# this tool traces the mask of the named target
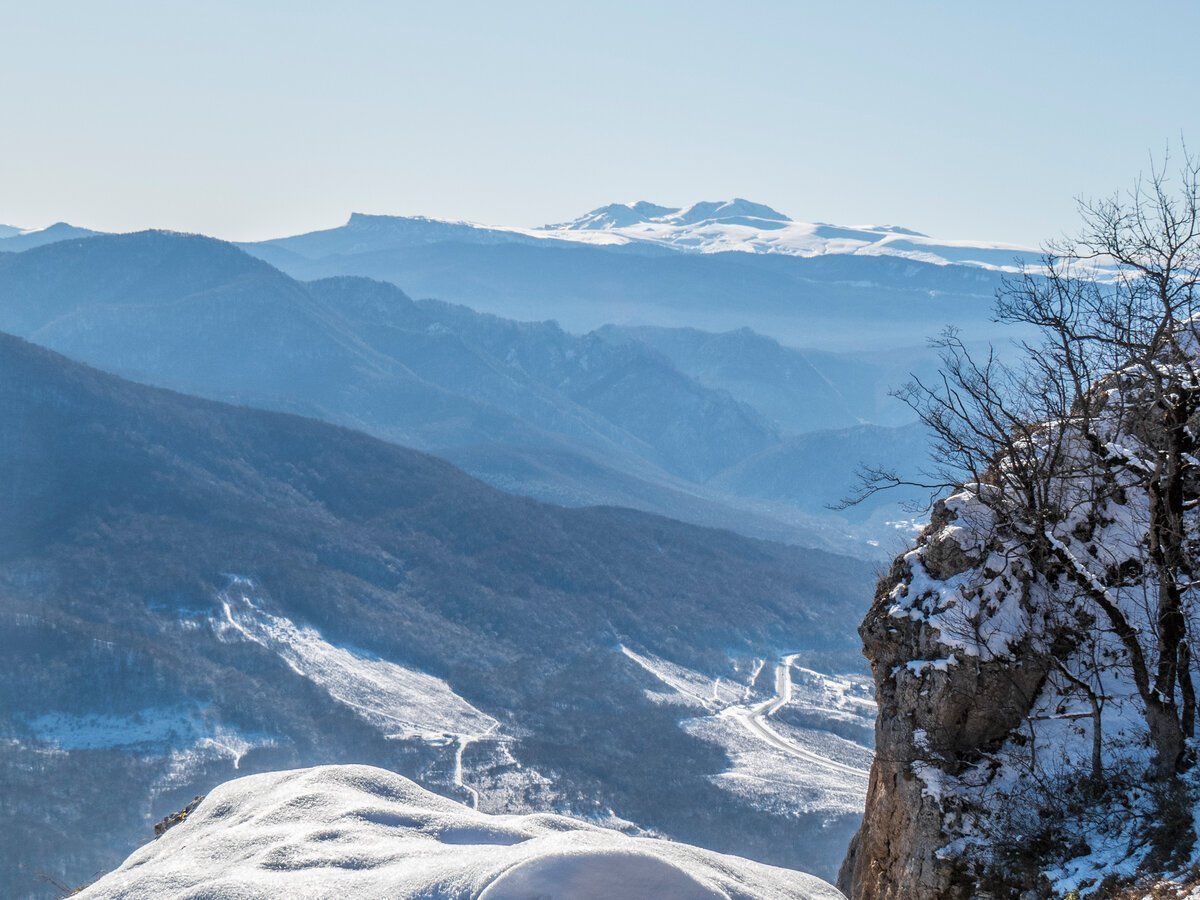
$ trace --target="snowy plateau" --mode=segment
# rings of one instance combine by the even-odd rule
[[[936,239],[905,227],[885,225],[846,226],[798,222],[766,205],[736,198],[724,201],[703,201],[686,208],[659,207],[645,202],[612,205],[596,209],[571,222],[545,226],[529,233],[542,233],[559,239],[619,243],[646,242],[668,246],[674,249],[707,253],[733,251],[809,256],[844,254],[893,256],[937,264],[954,263],[1011,270],[1020,261],[1034,261],[1038,252],[1028,247],[995,243]]]
[[[467,221],[432,217],[353,214],[344,227],[264,243],[280,243],[305,255],[319,255],[330,238],[338,238],[340,253],[356,253],[379,248],[400,238],[488,243],[562,241],[606,247],[647,246],[691,253],[737,252],[812,257],[826,255],[887,256],[940,265],[956,264],[1013,272],[1020,264],[1036,262],[1039,253],[1033,248],[994,242],[937,239],[905,227],[889,225],[852,226],[799,222],[764,204],[737,198],[719,201],[702,201],[685,208],[668,207],[642,201],[601,206],[571,221],[532,228],[513,226],[490,226]]]

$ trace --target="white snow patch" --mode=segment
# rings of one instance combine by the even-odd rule
[[[327,642],[315,628],[299,625],[285,617],[270,614],[256,605],[242,581],[236,581],[220,596],[223,616],[217,627],[229,636],[254,642],[274,652],[298,675],[316,683],[336,701],[348,707],[391,739],[417,739],[447,743],[464,738],[475,740],[494,733],[500,724],[452,691],[446,681],[358,650],[339,647]]]
[[[236,769],[245,755],[252,749],[277,745],[277,738],[263,734],[245,734],[214,719],[210,712],[198,707],[180,706],[176,707],[150,707],[125,715],[91,713],[79,715],[58,711],[45,713],[25,722],[39,742],[67,751],[119,749],[170,757],[172,761],[171,771],[178,769],[182,772],[202,758],[228,758]]]

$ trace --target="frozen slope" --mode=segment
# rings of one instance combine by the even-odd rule
[[[122,866],[83,891],[80,897],[137,900],[173,896],[220,898],[447,898],[481,897],[496,900],[527,898],[698,900],[713,898],[842,898],[838,891],[815,877],[665,840],[633,837],[558,815],[486,815],[429,792],[397,774],[369,766],[324,766],[244,777],[221,785],[182,823],[133,853]]]

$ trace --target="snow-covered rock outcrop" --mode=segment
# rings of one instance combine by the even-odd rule
[[[962,820],[941,779],[958,775],[1004,743],[1028,713],[1031,699],[1044,683],[1050,662],[1027,644],[1019,626],[997,637],[1004,651],[993,655],[983,646],[965,647],[961,623],[969,600],[957,595],[982,561],[952,506],[940,504],[918,547],[897,559],[890,573],[880,583],[873,605],[859,630],[875,676],[880,713],[876,731],[876,754],[868,789],[867,811],[860,831],[852,843],[839,880],[841,889],[854,899],[972,897],[973,887],[955,888],[955,864],[944,859],[946,846],[961,835]]]
[[[840,887],[854,900],[965,900],[976,897],[1117,896],[1115,891],[1164,877],[1179,885],[1198,867],[1196,842],[1200,789],[1195,762],[1195,628],[1199,582],[1192,576],[1200,556],[1200,463],[1188,447],[1200,429],[1200,411],[1183,401],[1200,390],[1192,370],[1197,356],[1189,327],[1179,342],[1188,352],[1104,376],[1059,419],[1023,427],[984,473],[935,506],[931,523],[882,580],[860,631],[875,680],[880,714],[865,816],[839,876]],[[1186,437],[1182,453],[1165,437],[1170,429]]]
[[[486,815],[427,791],[407,779],[382,769],[365,766],[326,766],[256,775],[230,781],[215,789],[184,822],[132,854],[125,863],[78,895],[88,899],[187,896],[254,898],[486,898],[492,900],[527,898],[698,900],[705,898],[805,898],[834,900],[842,895],[814,877],[668,841],[634,837],[558,815]]]

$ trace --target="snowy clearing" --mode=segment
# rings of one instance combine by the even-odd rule
[[[248,580],[234,577],[229,588],[220,597],[224,619],[217,624],[228,638],[250,640],[276,653],[295,673],[317,684],[338,702],[350,708],[390,738],[448,743],[463,739],[476,740],[497,730],[500,724],[453,692],[444,680],[362,652],[332,645],[314,628],[297,625],[286,617],[273,615],[260,608],[249,593],[252,586]]]
[[[726,678],[713,678],[649,654],[621,646],[620,651],[661,682],[670,691],[646,693],[659,702],[674,702],[702,710],[706,714],[683,721],[687,732],[720,745],[733,761],[732,769],[713,777],[716,783],[761,807],[805,812],[860,813],[864,807],[872,753],[868,747],[824,729],[847,725],[866,730],[874,723],[875,703],[866,676],[830,676],[795,665],[798,654],[784,655],[772,668],[774,694],[754,702],[756,685],[761,693],[765,661],[757,661],[742,683]],[[777,720],[776,715],[785,709],[804,718],[813,727],[799,727]]]

